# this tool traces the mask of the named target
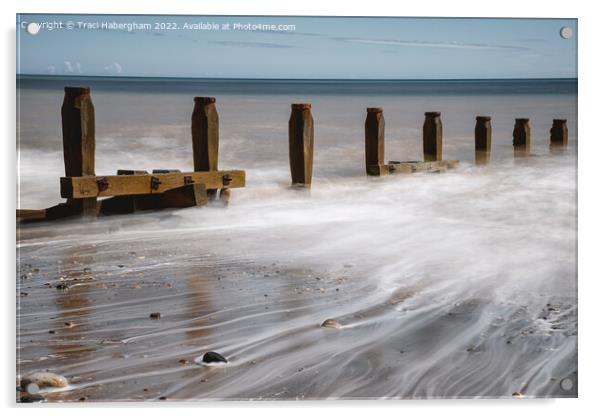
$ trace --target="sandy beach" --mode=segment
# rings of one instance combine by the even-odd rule
[[[233,191],[230,205],[105,217],[93,221],[71,220],[18,226],[17,233],[17,375],[48,370],[66,377],[69,386],[40,391],[47,401],[232,400],[502,397],[575,397],[577,389],[576,197],[576,94],[562,85],[532,85],[530,93],[512,94],[517,86],[446,87],[382,86],[389,94],[371,95],[366,86],[279,85],[263,94],[253,91],[239,95],[226,87],[200,84],[194,88],[216,96],[220,117],[220,167],[247,170],[247,187]],[[91,84],[97,117],[97,172],[113,173],[120,168],[191,168],[189,115],[193,96],[179,84],[165,92],[162,85]],[[58,179],[62,174],[59,110],[63,92],[47,81],[22,87],[19,100],[23,116],[19,152],[19,194],[21,207],[42,208],[58,202]],[[421,156],[421,126],[424,111],[436,108],[443,113],[445,158],[461,160],[458,168],[445,173],[369,178],[364,173],[363,122],[367,105],[384,106],[387,126],[387,160],[415,160]],[[286,137],[289,103],[311,101],[316,125],[314,180],[310,193],[290,190]],[[482,112],[492,116],[494,133],[491,165],[474,167],[474,115]],[[531,116],[534,156],[526,160],[513,160],[511,133],[515,116]],[[564,154],[550,154],[548,147],[550,122],[557,116],[569,119],[570,143]],[[208,350],[224,355],[227,365],[206,365],[199,361]],[[57,178],[50,186],[40,179],[49,175]],[[320,326],[327,318],[337,322],[329,327]]]

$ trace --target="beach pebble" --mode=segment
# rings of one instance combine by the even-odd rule
[[[161,313],[159,312],[154,312],[150,314],[150,319],[160,319],[161,317]]]
[[[25,394],[27,395],[22,395],[19,400],[20,403],[31,403],[40,402],[45,400],[43,396],[39,394]]]
[[[335,320],[333,319],[326,319],[321,325],[321,327],[328,328],[338,329],[342,329],[342,325]]]
[[[66,387],[68,383],[66,378],[60,375],[54,373],[48,372],[36,372],[22,377],[20,381],[20,386],[27,390],[27,386],[32,383],[35,383],[39,388],[52,387]]]
[[[523,397],[523,394],[520,392],[513,392],[512,395],[514,397]]]
[[[211,351],[206,353],[205,353],[202,358],[202,362],[205,363],[226,363],[228,362],[226,358],[220,354],[216,352]]]

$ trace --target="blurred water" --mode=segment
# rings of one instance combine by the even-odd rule
[[[287,398],[510,397],[515,391],[530,396],[575,396],[577,363],[576,232],[576,94],[573,88],[553,82],[518,88],[516,84],[469,86],[442,84],[377,86],[373,95],[369,86],[297,85],[282,83],[265,87],[264,95],[243,84],[192,84],[189,92],[182,84],[113,84],[90,80],[97,119],[97,174],[110,174],[119,169],[192,168],[189,120],[194,95],[216,95],[220,117],[220,167],[247,170],[247,188],[234,190],[231,205],[107,218],[93,222],[69,221],[20,227],[18,243],[18,372],[49,369],[69,377],[70,387],[47,396],[54,400],[131,400],[220,398],[279,399]],[[58,202],[58,178],[62,173],[60,130],[61,89],[55,83],[38,81],[20,88],[20,195],[22,207],[43,207]],[[387,160],[421,159],[421,129],[424,111],[443,111],[444,158],[461,159],[460,169],[443,174],[366,178],[363,165],[363,121],[368,106],[385,107]],[[291,102],[311,101],[315,124],[314,184],[310,195],[288,190],[287,123]],[[472,163],[474,118],[476,114],[493,116],[493,164],[477,169]],[[511,136],[514,117],[531,117],[534,157],[524,161],[512,160]],[[570,145],[563,155],[548,154],[549,129],[553,118],[568,118]],[[221,351],[231,362],[224,368],[198,366],[193,360],[209,350]],[[341,331],[319,327],[329,317],[343,324]],[[73,286],[65,292],[53,288],[62,276]],[[558,386],[565,377],[573,380],[574,388],[566,392]],[[155,310],[163,315],[157,322],[147,318]],[[56,178],[55,186],[48,186],[47,178]]]

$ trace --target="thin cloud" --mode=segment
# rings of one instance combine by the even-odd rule
[[[123,71],[122,65],[117,62],[114,62],[104,67],[104,69],[107,73],[112,74],[121,74]]]
[[[71,61],[64,61],[64,65],[63,70],[64,73],[70,73],[68,74],[76,73],[81,74],[82,72],[81,66],[80,62],[76,62],[72,63]]]
[[[234,41],[212,41],[209,43],[225,46],[236,46],[245,47],[268,48],[291,48],[294,46],[288,45],[275,43],[261,42],[256,42]]]
[[[358,38],[338,37],[333,39],[346,42],[379,45],[390,46],[413,47],[445,48],[452,49],[494,50],[499,51],[525,51],[530,50],[525,47],[509,45],[499,45],[472,43],[458,42],[453,41],[449,42],[413,41],[389,39],[368,39]]]

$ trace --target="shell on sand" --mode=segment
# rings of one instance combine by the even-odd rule
[[[328,328],[338,329],[342,329],[342,325],[335,320],[333,319],[326,319],[321,325],[321,327]]]
[[[22,377],[20,382],[20,386],[24,388],[29,384],[33,383],[37,384],[40,388],[49,387],[66,387],[68,383],[66,378],[60,375],[54,373],[48,372],[36,372]]]

